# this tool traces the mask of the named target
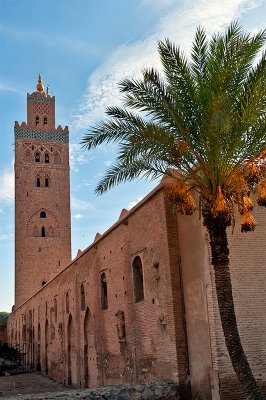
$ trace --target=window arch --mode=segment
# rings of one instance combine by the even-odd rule
[[[138,256],[136,256],[133,261],[133,275],[134,289],[135,303],[136,303],[144,299],[144,295],[143,278],[143,272],[141,258]]]
[[[36,225],[35,224],[33,231],[33,235],[34,237],[38,237],[38,229]]]
[[[45,177],[44,184],[45,187],[49,187],[50,186],[49,177]]]
[[[46,218],[46,212],[45,211],[41,211],[40,214],[40,218]]]
[[[43,118],[43,125],[47,125],[48,121],[47,117],[45,115]]]
[[[49,154],[47,153],[45,153],[45,163],[49,163]]]
[[[106,275],[107,274],[103,273],[101,275],[101,300],[102,310],[108,309],[108,305],[107,288],[107,282]]]
[[[85,309],[85,293],[84,286],[85,285],[81,284],[80,291],[80,303],[81,311],[84,311]]]
[[[35,116],[35,125],[37,126],[39,124],[40,120],[39,121],[39,116]]]
[[[41,229],[41,237],[45,237],[46,235],[46,231],[44,225]]]
[[[41,187],[41,181],[40,177],[36,177],[35,186],[37,187]]]
[[[37,152],[35,154],[35,162],[40,162],[40,154],[41,153]]]
[[[42,282],[42,286],[43,286],[47,283],[46,282],[44,279]]]
[[[69,313],[69,294],[67,291],[66,296],[66,313]]]

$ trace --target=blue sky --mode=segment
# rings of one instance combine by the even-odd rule
[[[44,85],[49,84],[52,94],[56,96],[56,123],[70,126],[71,174],[72,243],[72,256],[75,256],[79,248],[84,249],[92,242],[97,231],[102,233],[117,220],[122,208],[130,208],[157,184],[153,182],[140,181],[121,185],[98,198],[94,193],[95,185],[115,157],[115,147],[107,146],[89,153],[83,150],[79,144],[82,137],[89,127],[104,116],[105,106],[118,104],[121,100],[116,83],[125,77],[138,77],[143,67],[151,65],[161,69],[156,49],[156,41],[168,37],[180,44],[184,51],[188,52],[197,26],[202,24],[209,34],[222,29],[233,19],[238,19],[247,30],[256,31],[265,27],[266,5],[265,0],[73,0],[0,0],[0,102],[1,109],[0,167],[0,310],[10,310],[14,300],[14,190],[13,180],[14,144],[13,129],[14,121],[26,121],[26,94],[35,90],[38,73],[42,73]]]

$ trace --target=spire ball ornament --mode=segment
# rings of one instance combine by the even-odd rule
[[[40,74],[39,73],[38,82],[38,83],[36,87],[38,92],[42,92],[44,91],[44,87],[42,83],[42,79]]]

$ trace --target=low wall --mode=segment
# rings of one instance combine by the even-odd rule
[[[155,382],[147,384],[123,385],[102,387],[90,389],[83,389],[52,393],[30,395],[20,396],[20,400],[39,399],[45,400],[57,398],[61,400],[69,399],[78,399],[99,400],[103,399],[114,400],[161,400],[179,400],[179,393],[178,384],[174,382],[162,381],[164,382]]]

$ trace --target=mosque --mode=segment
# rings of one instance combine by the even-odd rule
[[[35,92],[27,95],[27,123],[15,123],[15,302],[8,324],[8,336],[10,344],[18,346],[26,355],[28,364],[57,380],[78,387],[89,387],[131,383],[143,383],[168,379],[178,382],[184,393],[184,399],[193,399],[200,394],[206,400],[234,400],[242,397],[225,345],[219,316],[207,234],[198,215],[187,216],[178,215],[166,196],[164,180],[130,211],[123,209],[116,223],[102,234],[97,233],[93,242],[72,260],[71,255],[70,191],[69,168],[69,127],[55,126],[55,98],[46,93],[40,76]],[[259,226],[253,233],[241,234],[238,220],[234,232],[228,231],[230,250],[231,274],[236,312],[241,340],[256,379],[266,393],[266,251],[265,240],[266,214],[263,209],[256,207],[254,214]]]

